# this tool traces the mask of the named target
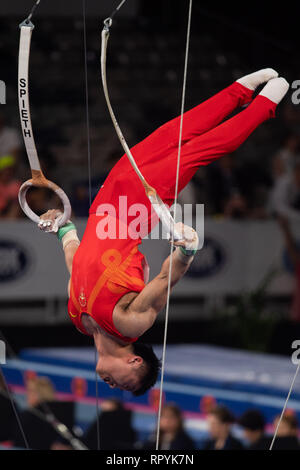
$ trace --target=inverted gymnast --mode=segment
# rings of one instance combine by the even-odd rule
[[[68,312],[72,321],[79,331],[93,337],[99,356],[96,369],[100,377],[111,387],[130,391],[135,395],[143,394],[156,383],[161,364],[150,346],[136,342],[154,323],[159,313],[166,304],[167,297],[170,256],[164,261],[160,272],[152,281],[148,282],[149,271],[146,259],[138,249],[143,235],[135,236],[131,226],[137,204],[147,208],[147,220],[142,221],[144,236],[153,229],[153,214],[150,201],[125,154],[112,169],[91,206],[86,229],[81,243],[78,238],[75,226],[71,221],[58,230],[58,237],[63,246],[67,268],[70,274]],[[179,185],[179,192],[186,186],[200,166],[208,164],[237,149],[260,124],[275,116],[276,107],[288,91],[289,84],[272,69],[264,69],[241,78],[211,98],[184,114]],[[176,118],[161,127],[132,149],[133,156],[146,179],[154,187],[165,204],[171,206],[174,199],[180,118]],[[175,242],[176,248],[172,254],[171,288],[181,279],[188,269],[198,248],[198,237],[196,231],[179,223],[176,228],[181,231],[182,240]],[[42,216],[39,228],[47,231],[61,213],[56,210],[51,210]],[[120,213],[120,198],[127,196],[127,207],[133,210],[125,215]],[[248,104],[247,108],[226,121],[221,122],[237,108]],[[253,100],[253,91],[264,82],[268,83]],[[103,226],[109,231],[109,227],[116,227],[107,238],[103,237]]]

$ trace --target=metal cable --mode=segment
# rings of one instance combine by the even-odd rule
[[[84,444],[80,442],[76,435],[72,435],[66,426],[59,422],[56,417],[51,410],[46,402],[41,402],[40,406],[44,413],[40,412],[30,407],[30,411],[51,424],[54,429],[70,442],[72,446],[74,445],[77,450],[84,450]],[[21,421],[17,413],[16,407],[14,406],[14,402],[9,388],[2,370],[0,369],[2,380],[5,386],[5,391],[0,389],[0,395],[4,396],[10,399],[15,414],[26,446],[27,441],[25,432],[21,425]],[[14,358],[18,358],[16,353],[13,349],[10,344],[5,338],[2,331],[0,329],[0,336],[5,342],[7,348],[10,352],[10,356]]]
[[[88,71],[87,50],[87,42],[86,19],[86,0],[82,0],[83,24],[83,33],[84,51],[85,91],[85,98],[86,120],[87,144],[88,168],[88,175],[89,197],[89,206],[91,206],[92,200],[91,177],[91,155],[90,132],[90,123],[89,100]],[[97,350],[95,345],[95,383],[96,405],[96,412],[97,434],[97,450],[100,450],[100,440],[99,417],[99,401],[98,376],[96,371],[97,361]]]
[[[300,367],[300,361],[299,363],[295,373],[294,377],[291,384],[290,389],[285,402],[280,418],[278,421],[274,435],[270,446],[269,450],[272,450],[277,436],[279,427],[283,418],[284,414],[286,410],[287,405],[291,394],[297,377]]]
[[[0,367],[0,372],[3,382],[5,386],[7,396],[8,396],[11,403],[12,408],[15,416],[21,433],[23,438],[26,449],[28,450],[30,449],[21,421],[14,402],[12,395],[7,384],[6,379],[3,372],[2,367]]]
[[[188,20],[185,55],[184,74],[182,95],[181,108],[181,113],[179,137],[178,156],[177,161],[176,180],[174,204],[174,219],[176,222],[176,210],[178,194],[179,173],[180,165],[182,142],[183,121],[185,105],[186,88],[187,78],[187,72],[189,53],[190,37],[192,13],[193,0],[189,0],[189,7]],[[165,322],[164,335],[162,360],[161,377],[160,387],[159,406],[157,424],[156,446],[156,450],[159,450],[160,427],[162,404],[163,389],[165,366],[167,339],[168,324],[170,301],[171,284],[172,264],[173,259],[172,255],[174,247],[174,233],[172,233],[170,254],[170,258],[168,282],[167,298]]]
[[[100,419],[99,404],[99,388],[98,375],[96,370],[97,364],[97,350],[95,346],[95,377],[96,405],[96,418],[97,438],[97,450],[99,450],[101,449],[100,436],[100,424],[99,417]]]
[[[33,15],[35,11],[39,5],[41,1],[42,0],[37,0],[35,4],[33,6],[31,10],[29,15],[28,16],[25,21],[28,22],[31,20]]]
[[[88,75],[87,52],[87,45],[86,22],[86,0],[82,0],[83,20],[83,31],[84,53],[84,64],[85,86],[85,98],[86,120],[87,144],[88,168],[89,195],[89,204],[90,206],[92,201],[91,186],[91,156],[90,133],[90,124],[89,101],[89,96]]]
[[[110,16],[110,17],[108,18],[113,19],[114,15],[118,12],[127,0],[122,0],[121,2],[113,12]]]

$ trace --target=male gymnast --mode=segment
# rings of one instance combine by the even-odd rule
[[[112,169],[91,206],[84,236],[80,243],[74,224],[69,222],[58,230],[58,237],[63,246],[67,268],[70,274],[68,312],[71,320],[80,332],[92,336],[99,355],[96,369],[100,377],[111,387],[130,391],[135,395],[143,394],[156,383],[161,364],[151,347],[137,341],[154,323],[167,301],[168,279],[170,256],[164,261],[160,273],[148,283],[148,267],[145,257],[138,250],[142,235],[136,236],[132,228],[137,204],[147,207],[147,220],[142,220],[143,237],[153,229],[153,212],[149,199],[125,154]],[[264,69],[241,78],[211,98],[184,114],[179,185],[179,192],[186,186],[200,166],[208,164],[237,149],[260,124],[275,116],[275,109],[287,92],[290,84],[283,78],[278,78],[278,73],[272,69]],[[180,116],[165,124],[131,150],[142,173],[150,185],[154,187],[165,204],[171,206],[175,196],[175,188]],[[182,240],[175,242],[176,247],[172,254],[171,288],[181,279],[188,269],[198,248],[198,237],[194,230],[179,223],[176,228],[182,232]],[[40,228],[46,230],[53,225],[60,212],[52,209],[41,217]],[[119,198],[127,196],[128,215],[120,214]],[[223,122],[235,109],[245,105],[249,105],[233,117]],[[263,83],[267,83],[260,93],[253,99],[254,90]],[[103,237],[103,227],[114,227],[118,229],[107,229],[111,236]],[[115,211],[110,211],[112,205]]]

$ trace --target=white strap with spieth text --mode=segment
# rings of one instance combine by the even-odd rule
[[[22,132],[32,174],[32,178],[24,183],[19,190],[19,202],[22,209],[27,216],[34,222],[38,224],[41,218],[31,210],[26,200],[27,191],[33,186],[38,187],[45,187],[50,189],[55,192],[62,202],[64,207],[64,212],[61,217],[57,220],[57,228],[63,226],[71,216],[71,206],[68,197],[61,188],[54,183],[46,179],[42,172],[38,156],[33,133],[31,119],[29,99],[29,65],[31,38],[34,26],[28,17],[24,22],[20,24],[19,62],[18,71],[18,92],[20,119]]]
[[[20,36],[19,57],[18,82],[19,104],[20,117],[22,132],[31,170],[41,171],[41,169],[37,153],[32,127],[30,111],[28,78],[29,62],[30,50],[32,31],[35,27],[31,22],[27,20],[20,25],[21,32]]]

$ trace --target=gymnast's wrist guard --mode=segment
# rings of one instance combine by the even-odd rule
[[[65,225],[58,230],[57,235],[58,238],[62,243],[64,251],[66,247],[69,243],[73,241],[78,243],[79,246],[80,242],[80,241],[77,235],[77,231],[75,225],[70,221],[68,221]]]
[[[187,264],[191,263],[193,259],[195,254],[196,254],[197,250],[188,250],[181,246],[180,246],[176,248],[177,253],[178,253],[179,260],[185,264]]]
[[[190,264],[194,257],[197,251],[199,244],[199,239],[196,231],[191,227],[182,224],[181,228],[184,242],[184,246],[178,245],[177,250],[178,256],[181,262],[185,264]]]

